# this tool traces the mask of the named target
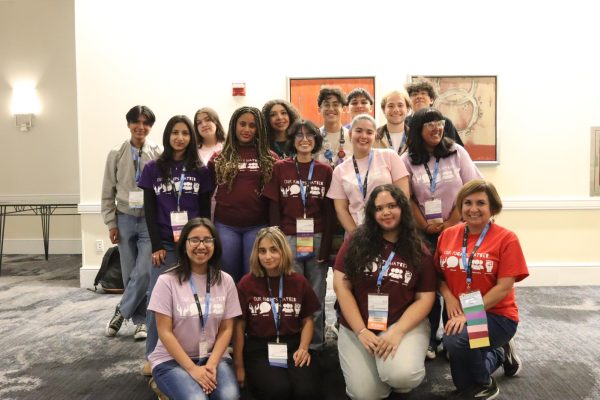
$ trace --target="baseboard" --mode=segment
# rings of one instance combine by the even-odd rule
[[[5,239],[3,245],[3,254],[44,254],[44,248],[43,239]],[[50,239],[49,244],[49,254],[82,254],[82,244],[81,239]]]
[[[100,267],[101,266],[82,266],[80,269],[80,288],[93,288],[93,284],[96,276]]]

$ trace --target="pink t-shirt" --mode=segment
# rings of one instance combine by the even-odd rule
[[[366,197],[364,199],[358,183],[353,161],[351,157],[334,169],[332,181],[327,197],[334,199],[345,199],[349,201],[349,211],[353,218],[355,223],[359,223],[359,215],[364,209],[366,202],[374,188],[380,185],[392,183],[408,175],[406,168],[400,157],[394,150],[388,149],[373,149],[373,156],[368,176]],[[357,160],[358,169],[360,174],[361,184],[364,180],[368,167],[368,156]]]
[[[208,163],[214,153],[219,152],[223,149],[223,144],[222,142],[218,142],[213,146],[207,147],[209,146],[203,146],[198,148],[198,154],[200,158],[204,165],[208,165]]]
[[[147,309],[171,317],[174,334],[183,349],[190,358],[198,358],[201,335],[201,330],[198,310],[189,281],[180,282],[173,272],[160,275],[153,290],[149,304]],[[210,300],[209,315],[205,329],[205,338],[209,352],[212,351],[219,327],[221,321],[242,315],[235,284],[231,276],[225,272],[221,272],[221,280],[219,284],[211,286],[210,291],[211,295]],[[174,359],[159,339],[154,351],[150,354],[149,359],[153,368],[158,364]],[[205,313],[206,275],[191,273],[203,313]]]

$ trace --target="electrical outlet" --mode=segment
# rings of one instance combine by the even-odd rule
[[[97,252],[103,252],[104,250],[104,241],[100,239],[97,239],[95,243],[95,247]]]

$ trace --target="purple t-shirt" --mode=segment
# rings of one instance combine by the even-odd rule
[[[177,275],[173,272],[160,275],[153,290],[148,307],[149,310],[172,317],[173,332],[179,343],[190,358],[198,358],[201,335],[201,330],[198,310],[189,281],[185,281],[180,284]],[[222,320],[230,319],[241,315],[241,309],[235,284],[231,276],[225,272],[221,272],[221,282],[210,287],[210,299],[209,314],[205,329],[205,338],[209,352],[211,352]],[[150,354],[149,359],[153,369],[156,365],[173,359],[159,338],[154,351]],[[206,276],[192,273],[191,277],[194,281],[201,307],[204,314],[206,287]],[[229,356],[226,352],[224,356]]]
[[[474,179],[481,179],[482,175],[473,162],[465,149],[455,143],[452,150],[457,149],[456,153],[448,157],[439,159],[439,171],[436,180],[436,186],[433,195],[430,190],[430,179],[423,165],[413,165],[407,152],[404,153],[401,157],[410,175],[410,188],[411,192],[417,201],[424,216],[425,214],[425,202],[432,199],[434,197],[441,200],[442,206],[442,216],[444,220],[448,219],[458,193],[464,184]],[[435,165],[435,158],[431,157],[428,163],[428,167],[433,177]]]
[[[183,162],[177,162],[171,172],[171,177],[164,182],[157,164],[154,160],[148,163],[144,169],[138,186],[143,189],[153,189],[157,197],[157,209],[156,222],[158,226],[161,239],[172,242],[174,239],[171,224],[171,211],[177,211],[177,201],[180,180],[183,166]],[[206,166],[200,168],[192,171],[186,171],[184,177],[184,183],[179,203],[181,211],[187,211],[188,220],[200,216],[200,193],[213,192],[214,186],[213,180]]]

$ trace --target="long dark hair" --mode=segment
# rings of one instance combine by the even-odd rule
[[[299,112],[296,109],[292,104],[285,100],[280,99],[270,100],[271,101],[266,102],[262,109],[262,112],[265,120],[267,133],[267,139],[270,147],[273,148],[275,140],[275,131],[271,125],[270,121],[270,117],[271,109],[276,105],[281,105],[286,111],[288,115],[289,120],[288,133],[289,129],[296,120],[300,118]]]
[[[171,132],[176,124],[181,122],[186,125],[190,135],[190,141],[184,154],[183,164],[188,172],[199,168],[201,165],[198,154],[194,127],[190,119],[184,115],[175,115],[166,124],[163,135],[163,144],[164,150],[160,157],[158,158],[157,163],[161,176],[166,182],[170,177],[172,168],[175,164],[173,148],[170,143]]]
[[[411,120],[409,134],[407,143],[409,156],[413,165],[419,165],[428,163],[431,157],[425,146],[425,143],[422,136],[423,125],[428,122],[445,120],[444,116],[436,109],[432,107],[427,107],[419,110],[414,114]],[[438,158],[445,158],[457,152],[451,148],[455,142],[444,135],[442,139],[434,149],[433,153],[433,157]]]
[[[177,244],[176,251],[179,261],[179,263],[169,270],[175,272],[178,278],[180,283],[189,280],[192,272],[191,268],[191,264],[186,250],[187,240],[191,231],[196,228],[202,226],[206,227],[210,232],[214,240],[212,257],[208,260],[208,266],[211,278],[210,285],[212,286],[221,282],[221,271],[220,262],[222,254],[222,245],[217,230],[211,221],[206,218],[193,218],[186,223],[182,230],[180,238]]]
[[[380,192],[389,192],[401,209],[401,217],[398,229],[399,239],[394,246],[394,250],[403,258],[405,262],[417,271],[421,266],[421,261],[424,254],[424,247],[422,238],[417,229],[411,209],[410,202],[403,192],[396,186],[392,184],[385,184],[375,188],[370,195],[365,207],[365,221],[353,232],[344,260],[345,274],[351,282],[360,280],[366,267],[382,255],[384,248],[383,232],[375,217],[375,199]]]
[[[199,131],[197,125],[198,127],[197,121],[199,114],[203,113],[207,114],[209,120],[215,124],[216,128],[215,136],[216,136],[217,143],[221,143],[225,141],[225,132],[218,115],[216,111],[209,107],[203,107],[196,111],[194,118],[194,131],[196,135],[196,140],[199,147],[202,147],[204,140]]]

